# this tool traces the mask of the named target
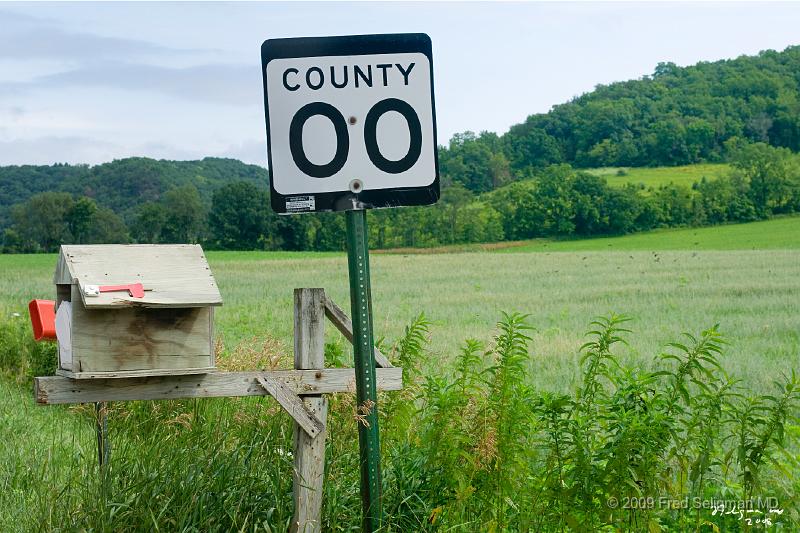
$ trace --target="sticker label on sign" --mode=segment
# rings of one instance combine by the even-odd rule
[[[309,195],[307,196],[294,196],[286,198],[286,211],[289,212],[315,211],[315,200],[314,196]]]

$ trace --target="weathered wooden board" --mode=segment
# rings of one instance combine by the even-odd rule
[[[171,371],[166,373],[174,375],[180,373],[194,373],[198,370],[206,370],[215,368],[211,365],[211,356],[205,355],[157,356],[134,355],[123,358],[116,358],[104,353],[102,357],[94,357],[90,359],[82,358],[76,361],[79,366],[73,366],[72,372],[82,374],[86,377],[90,373],[108,372],[153,371],[158,370]]]
[[[325,459],[325,428],[316,436],[304,431],[300,431],[301,425],[295,423],[293,445],[294,468],[293,475],[294,489],[293,493],[294,513],[290,527],[290,533],[319,533],[321,529],[321,515]],[[325,294],[322,288],[294,289],[294,368],[311,369],[320,369],[324,367]],[[317,414],[324,424],[327,416],[327,399],[321,396],[306,396],[303,400],[304,407],[310,412]]]
[[[322,368],[324,364],[324,335],[325,315],[324,302],[326,298],[323,289],[317,288],[294,289],[294,363],[296,369]],[[319,360],[320,355],[323,359]]]
[[[313,438],[323,431],[325,426],[323,422],[321,421],[304,406],[300,396],[296,394],[289,389],[279,380],[272,378],[268,373],[264,373],[256,378],[260,385],[274,398],[305,432],[309,437]]]
[[[153,307],[198,307],[223,304],[221,296],[202,249],[199,245],[62,245],[54,278],[55,283],[77,284],[81,287],[80,298],[88,308],[113,308],[134,306]],[[118,285],[138,282],[144,284],[145,298],[134,298],[125,292],[114,292],[102,293],[97,297],[85,297],[82,290],[85,285]]]
[[[212,311],[210,307],[177,309],[156,309],[134,308],[107,310],[88,310],[81,303],[77,286],[72,287],[72,334],[73,372],[99,372],[155,369],[206,368],[213,367]]]
[[[324,479],[327,426],[315,437],[311,437],[303,431],[298,431],[296,426],[294,434],[293,454],[294,458],[293,481],[293,496],[295,511],[289,529],[290,533],[321,533],[321,511],[324,489],[323,485]],[[303,401],[307,408],[321,420],[326,420],[328,407],[328,399],[324,396],[305,396]]]
[[[208,324],[208,335],[210,351],[210,366],[215,367],[216,365],[216,349],[214,324],[215,316],[215,307],[207,307],[209,313]]]
[[[201,367],[197,368],[159,369],[134,370],[107,372],[75,372],[61,368],[56,370],[56,375],[66,377],[72,379],[111,379],[134,378],[153,376],[170,376],[204,374],[215,372],[217,368],[211,367]]]
[[[264,372],[214,372],[209,374],[112,379],[75,380],[59,376],[34,378],[34,390],[36,402],[40,404],[63,404],[108,401],[149,400],[211,397],[262,396],[269,394],[258,382],[256,378]],[[321,370],[287,370],[270,372],[271,376],[279,380],[290,390],[299,395],[314,395],[355,391],[355,377],[353,369],[325,369]],[[402,368],[377,369],[377,381],[379,390],[392,391],[402,389]]]
[[[348,341],[352,343],[353,339],[353,334],[352,321],[342,309],[328,297],[324,296],[324,302],[325,314]],[[386,356],[377,348],[374,348],[374,354],[377,367],[384,368],[390,368],[393,366]]]

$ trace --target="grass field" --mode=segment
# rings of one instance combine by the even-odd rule
[[[723,176],[729,171],[729,166],[725,164],[697,164],[673,167],[643,167],[633,168],[605,167],[587,170],[593,174],[605,177],[610,185],[621,186],[629,183],[642,184],[646,187],[656,187],[671,183],[683,185],[690,187],[693,183],[699,181],[704,177],[710,180]]]
[[[372,265],[376,337],[394,341],[421,311],[433,322],[430,355],[422,365],[428,374],[444,373],[467,337],[490,342],[503,310],[530,313],[532,355],[525,369],[528,381],[540,390],[567,392],[575,387],[579,372],[579,347],[587,340],[583,333],[595,317],[613,312],[631,315],[629,345],[616,350],[623,362],[649,370],[667,342],[679,340],[681,332],[697,333],[717,323],[728,342],[722,362],[751,392],[772,393],[772,381],[800,366],[800,217],[744,225],[658,232],[610,239],[550,242],[536,241],[506,250],[427,254],[373,254]],[[29,385],[3,376],[0,382],[0,531],[21,531],[84,523],[91,518],[97,529],[155,530],[158,524],[167,530],[224,530],[219,518],[241,525],[255,509],[265,523],[285,525],[291,510],[291,466],[283,451],[290,441],[286,419],[264,414],[276,412],[273,404],[259,399],[192,402],[132,402],[116,404],[111,417],[114,447],[112,463],[121,474],[115,480],[115,501],[98,503],[94,439],[86,408],[36,407],[32,403]],[[217,332],[226,346],[223,359],[251,339],[275,338],[274,349],[288,355],[292,333],[292,287],[323,287],[344,309],[349,309],[346,257],[340,253],[209,252],[208,257],[226,303],[217,312]],[[332,409],[336,431],[330,443],[325,525],[332,531],[352,530],[359,507],[354,425],[345,405]],[[28,322],[26,302],[32,298],[51,298],[56,255],[0,256],[0,320]],[[325,334],[349,353],[339,334],[329,327]],[[394,450],[401,450],[405,438],[387,433]],[[396,481],[400,455],[386,461]],[[422,530],[420,523],[398,530]]]
[[[617,237],[563,240],[539,239],[497,250],[503,252],[571,252],[594,251],[644,251],[689,250],[703,251],[714,250],[763,250],[800,249],[800,217],[787,217],[767,221],[698,228],[668,229]]]
[[[78,485],[96,451],[93,428],[83,419],[69,415],[68,409],[63,407],[42,409],[31,402],[31,388],[7,379],[0,379],[0,457],[0,479],[3,484],[0,515],[0,528],[4,531],[23,531],[34,526],[29,521],[32,506],[59,500],[58,487],[68,484]]]
[[[503,311],[528,313],[534,326],[532,382],[551,388],[568,389],[576,376],[577,351],[590,320],[613,311],[634,317],[631,328],[644,334],[635,336],[625,356],[646,366],[665,344],[685,332],[697,332],[718,323],[730,342],[727,356],[735,371],[757,390],[762,390],[776,375],[800,364],[800,217],[741,225],[657,232],[615,238],[574,241],[539,241],[501,251],[514,253],[373,254],[372,263],[376,337],[397,338],[412,319],[423,311],[434,323],[432,345],[440,360],[451,360],[466,337],[486,339]],[[208,257],[226,303],[217,313],[217,330],[228,351],[247,338],[270,336],[291,347],[292,321],[292,287],[323,287],[344,309],[350,305],[345,254],[242,252],[210,252]],[[0,256],[0,313],[20,313],[19,320],[27,320],[26,302],[32,298],[51,298],[55,255]],[[343,339],[331,328],[330,338],[345,345]],[[430,368],[437,368],[440,361],[431,361]]]

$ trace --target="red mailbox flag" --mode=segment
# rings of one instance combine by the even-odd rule
[[[55,317],[55,302],[50,300],[41,300],[35,299],[29,302],[29,312],[33,328],[34,338],[36,341],[47,340],[56,340]]]

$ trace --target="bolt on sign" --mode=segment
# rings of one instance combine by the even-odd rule
[[[435,203],[439,197],[439,187],[431,41],[424,33],[335,37],[278,39],[266,40],[262,47],[262,65],[272,206],[277,213],[290,213],[426,205]]]

